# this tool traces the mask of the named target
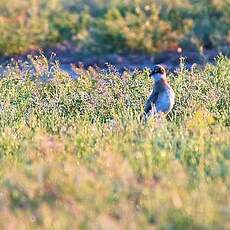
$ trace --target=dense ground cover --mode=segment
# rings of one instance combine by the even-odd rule
[[[181,1],[167,0],[128,0],[124,1],[116,0],[109,1],[105,0],[70,0],[66,1],[62,0],[2,0],[0,3],[0,54],[6,55],[19,54],[23,53],[29,50],[53,46],[63,41],[68,41],[77,46],[80,52],[100,53],[105,52],[139,52],[150,53],[165,50],[176,50],[179,46],[188,49],[194,49],[202,47],[209,48],[218,48],[226,45],[230,43],[229,32],[230,24],[229,20],[230,14],[229,0],[185,0]]]
[[[49,61],[42,56],[28,58],[28,62],[14,63],[4,69],[0,82],[0,226],[11,229],[29,229],[37,227],[45,229],[65,229],[69,228],[98,229],[229,229],[230,223],[230,174],[229,116],[230,100],[229,96],[230,86],[230,59],[220,56],[214,65],[208,64],[202,70],[195,66],[191,71],[186,70],[182,61],[178,74],[171,74],[169,80],[176,93],[176,104],[171,114],[160,121],[151,120],[146,124],[140,123],[139,116],[152,83],[148,76],[148,70],[131,72],[125,72],[121,75],[111,66],[106,72],[93,68],[76,70],[80,76],[77,80],[73,80],[59,68],[58,61]]]

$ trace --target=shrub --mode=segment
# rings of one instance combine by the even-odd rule
[[[206,1],[208,0],[196,1],[191,0],[183,1],[172,1],[174,0],[154,1],[145,0],[143,1],[104,1],[99,0],[87,1],[72,0],[67,2],[60,0],[52,0],[48,2],[44,0],[35,1],[29,0],[16,1],[12,0],[8,1],[4,0],[0,2],[0,30],[1,34],[0,47],[0,53],[5,55],[20,54],[32,49],[37,49],[56,45],[61,42],[66,41],[76,45],[82,53],[86,51],[101,53],[106,52],[143,52],[148,53],[166,50],[175,50],[180,46],[186,49],[203,47],[208,48],[217,48],[229,45],[229,9],[227,1]]]
[[[41,1],[24,0],[20,1],[11,0],[9,1],[3,0],[0,4],[0,10],[1,14],[0,21],[0,31],[1,35],[0,44],[0,53],[6,55],[19,54],[27,51],[32,49],[36,49],[47,46],[52,46],[52,43],[56,43],[61,40],[66,39],[70,39],[74,31],[72,26],[76,24],[77,19],[75,15],[70,13],[66,13],[61,5],[58,1],[54,0],[49,1],[49,2],[41,0]]]

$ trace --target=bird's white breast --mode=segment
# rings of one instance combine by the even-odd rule
[[[170,111],[172,108],[174,104],[175,96],[173,91],[171,87],[168,87],[167,89],[159,93],[159,95],[155,105],[156,107],[156,112],[159,113],[161,112],[166,113],[170,112]]]

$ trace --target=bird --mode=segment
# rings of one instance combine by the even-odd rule
[[[166,70],[164,66],[159,64],[160,65],[155,65],[151,72],[150,71],[150,76],[154,82],[152,90],[149,96],[146,101],[145,105],[144,106],[144,117],[146,120],[150,117],[157,117],[161,114],[168,114],[172,109],[174,105],[175,101],[175,95],[174,91],[171,87],[167,81],[166,76]]]

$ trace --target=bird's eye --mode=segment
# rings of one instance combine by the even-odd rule
[[[152,71],[155,73],[159,73],[159,68],[156,68]]]

